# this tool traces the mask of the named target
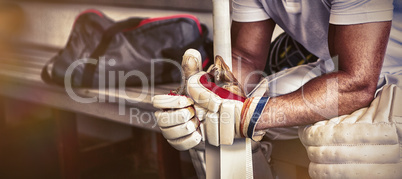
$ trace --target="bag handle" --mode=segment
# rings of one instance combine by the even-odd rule
[[[197,48],[201,47],[204,43],[208,34],[208,30],[206,26],[203,24],[201,24],[202,31],[203,33],[198,38],[186,45],[182,47],[176,48],[168,48],[164,49],[161,51],[162,55],[163,56],[167,58],[180,60],[187,49],[192,48]]]
[[[131,19],[124,20],[116,23],[110,26],[103,34],[101,40],[92,53],[91,52],[90,58],[97,60],[99,60],[96,58],[104,54],[110,43],[115,35],[125,29],[135,27],[139,25],[140,23],[144,18],[129,18]],[[97,65],[90,64],[86,64],[84,68],[83,77],[82,81],[81,86],[92,86],[91,83],[92,85],[93,76],[96,70]],[[51,74],[49,71],[49,65],[53,63],[55,59],[53,58],[47,62],[42,69],[41,73],[41,77],[44,82],[48,84],[55,84],[54,80],[52,80]],[[60,85],[64,86],[64,82],[58,85]]]
[[[53,63],[54,62],[54,58],[50,59],[52,60],[47,61],[43,68],[42,67],[41,73],[41,77],[44,82],[48,84],[52,84],[56,83],[52,80],[50,73],[49,74],[48,69],[49,65]]]
[[[162,49],[161,53],[163,57],[176,60],[181,60],[182,57],[186,50],[192,48],[196,49],[204,45],[204,43],[208,34],[208,30],[207,27],[203,24],[201,24],[202,30],[203,33],[197,38],[193,41],[189,43],[182,47],[174,48],[168,48]],[[174,68],[174,66],[166,65],[165,64],[162,70],[162,73],[164,73]],[[171,81],[173,80],[171,76],[167,75],[163,75],[162,78],[163,81]]]
[[[181,59],[183,56],[184,52],[186,52],[186,50],[192,48],[196,49],[204,45],[204,43],[208,34],[208,28],[203,24],[201,24],[202,32],[201,36],[200,36],[193,41],[182,47],[170,48],[166,48],[161,51],[163,57],[176,60],[181,60]],[[171,81],[173,80],[171,76],[169,75],[162,75],[162,80],[165,81]],[[170,70],[171,68],[175,68],[173,66],[165,65],[164,66],[161,73],[163,73]]]
[[[98,57],[104,54],[109,46],[113,38],[117,34],[121,32],[125,29],[135,27],[139,25],[140,23],[144,18],[129,18],[131,19],[124,20],[116,23],[109,27],[103,34],[101,40],[95,49],[91,54],[89,58],[93,59],[98,60]],[[84,68],[82,81],[81,82],[81,86],[92,86],[93,77],[96,70],[97,65],[87,63]]]

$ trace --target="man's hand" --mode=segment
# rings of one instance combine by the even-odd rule
[[[163,135],[172,146],[178,150],[182,151],[190,149],[198,145],[204,139],[202,135],[203,131],[201,124],[203,117],[203,112],[202,108],[195,107],[192,99],[186,96],[182,96],[175,94],[170,94],[166,95],[158,95],[153,98],[153,103],[155,107],[162,109],[163,110],[155,112],[155,116],[157,119],[158,125],[160,128]]]
[[[255,127],[267,103],[269,98],[265,97],[246,98],[243,90],[220,56],[216,58],[214,66],[204,73],[198,65],[201,62],[199,53],[194,50],[189,50],[184,55],[182,64],[185,83],[181,88],[166,95],[158,95],[153,98],[153,106],[162,110],[155,113],[157,121],[163,135],[172,146],[179,150],[188,150],[198,145],[203,141],[207,140],[212,145],[218,146],[221,144],[232,144],[234,138],[242,138],[247,137],[257,141],[261,140],[265,132],[261,131],[256,132]]]
[[[338,69],[331,73],[327,71],[314,79],[310,79],[310,73],[318,70],[303,72],[299,74],[293,73],[302,79],[298,87],[291,92],[278,96],[272,97],[260,123],[256,128],[262,130],[270,128],[299,126],[314,123],[323,120],[350,113],[368,105],[373,99],[382,65],[388,40],[391,24],[390,20],[382,22],[375,22],[350,25],[338,25],[330,24],[328,30],[328,45],[331,56],[338,56]],[[235,75],[244,86],[251,88],[248,84],[255,84],[260,78],[259,76],[255,77],[254,72],[262,69],[265,63],[266,56],[263,52],[269,49],[269,43],[273,28],[275,22],[268,20],[250,23],[248,22],[233,22],[232,27],[232,33],[233,71]],[[287,82],[288,79],[292,80],[293,76],[283,75],[276,77],[272,83],[276,83],[275,87]],[[323,66],[314,69],[320,70]],[[293,71],[295,68],[289,69]]]
[[[159,126],[163,135],[172,146],[178,150],[187,150],[196,146],[204,139],[202,136],[203,127],[201,123],[205,110],[196,106],[191,98],[187,97],[184,92],[186,88],[186,82],[188,78],[201,70],[201,56],[199,52],[190,48],[185,53],[183,57],[182,66],[184,74],[183,81],[184,79],[184,86],[166,95],[155,95],[152,101],[155,108],[163,109],[156,112],[155,115]]]
[[[187,83],[187,92],[194,100],[200,106],[208,110],[206,117],[206,135],[209,143],[216,146],[223,144],[232,144],[234,138],[247,137],[257,141],[261,140],[265,132],[260,131],[256,132],[255,127],[260,118],[261,114],[267,103],[269,98],[265,97],[253,98],[246,98],[241,86],[239,84],[224,62],[223,59],[218,56],[215,60],[215,65],[207,72],[200,72],[190,77]],[[220,126],[218,130],[218,122]]]

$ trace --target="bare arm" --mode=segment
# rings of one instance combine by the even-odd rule
[[[292,93],[271,99],[264,111],[263,117],[261,121],[257,126],[257,130],[272,127],[282,127],[309,124],[326,119],[345,114],[349,114],[358,109],[369,105],[373,99],[382,65],[390,30],[391,22],[377,22],[354,25],[330,25],[329,30],[329,46],[331,55],[338,55],[339,59],[339,67],[338,71],[318,77],[307,83],[298,90]]]
[[[264,21],[244,23],[234,22],[232,24],[232,43],[233,73],[242,85],[246,93],[250,92],[254,87],[261,79],[261,75],[258,73],[254,73],[257,71],[263,71],[266,63],[269,50],[270,43],[272,35],[275,25],[274,21],[270,20],[264,20]]]
[[[338,55],[339,59],[339,67],[338,71],[318,77],[310,81],[293,93],[273,98],[271,98],[263,113],[262,118],[256,126],[257,130],[265,129],[273,127],[283,127],[309,124],[326,119],[341,115],[348,114],[358,109],[369,105],[373,99],[384,56],[389,34],[391,22],[377,22],[375,23],[369,23],[353,25],[330,25],[329,30],[329,46],[331,55]],[[234,69],[233,71],[243,85],[247,83],[241,78],[254,70],[261,70],[262,64],[266,58],[262,52],[253,52],[255,55],[248,56],[243,50],[238,50],[236,44],[244,44],[249,45],[252,50],[263,50],[254,47],[265,42],[243,42],[243,40],[254,41],[254,36],[244,39],[240,38],[234,39],[235,45],[233,50],[234,56],[234,60],[233,64],[236,64],[236,53],[240,51],[239,55],[248,60],[243,60],[241,68],[243,74],[239,75],[240,73]],[[272,32],[269,27],[267,33],[270,39]],[[256,78],[251,78],[251,83],[255,83]],[[244,63],[246,63],[246,68],[244,68]],[[267,37],[261,39],[266,40]]]

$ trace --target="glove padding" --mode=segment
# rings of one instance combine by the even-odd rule
[[[221,144],[229,145],[233,144],[234,137],[235,138],[247,137],[257,141],[261,140],[265,132],[261,131],[255,132],[255,126],[260,118],[261,114],[267,103],[269,98],[265,97],[251,98],[246,98],[244,92],[238,82],[228,68],[221,57],[217,56],[215,60],[215,65],[207,72],[200,72],[190,77],[187,82],[187,92],[195,101],[200,106],[207,109],[208,111],[206,115],[206,135],[209,143],[218,147]]]
[[[202,115],[202,107],[197,111],[192,99],[186,96],[182,96],[170,94],[168,95],[156,95],[153,99],[154,106],[163,109],[163,110],[155,112],[155,116],[157,120],[158,125],[163,135],[172,146],[178,150],[187,150],[196,146],[203,140],[201,122],[203,122],[198,119],[203,119],[202,116],[196,116],[196,112]]]
[[[202,122],[206,111],[194,104],[193,100],[187,96],[182,92],[186,91],[186,81],[183,86],[167,95],[155,95],[152,100],[154,107],[161,109],[163,109],[154,113],[159,127],[163,135],[172,146],[178,150],[188,150],[200,144],[205,138],[203,135],[204,128]],[[193,49],[188,49],[183,56],[182,66],[184,74],[183,79],[185,81],[192,75],[193,75],[202,70],[201,63],[201,56],[199,52]]]
[[[402,102],[402,89],[394,85],[387,85],[383,89],[379,96],[377,96],[370,106],[356,111],[350,115],[346,115],[323,121],[318,122],[313,125],[299,128],[299,136],[301,141],[307,150],[308,156],[311,162],[309,166],[309,173],[312,178],[402,178],[402,161],[401,157],[402,145],[402,114],[401,110]]]

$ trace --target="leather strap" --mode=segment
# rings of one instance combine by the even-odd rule
[[[116,35],[117,34],[121,32],[125,29],[134,27],[138,26],[143,19],[144,18],[131,18],[126,20],[118,22],[109,27],[103,34],[101,40],[95,49],[91,54],[89,58],[97,60],[100,56],[104,55],[105,52],[109,46],[111,41]],[[87,63],[84,68],[83,75],[83,80],[82,78],[81,86],[92,86],[93,79],[95,71],[96,71],[97,65]]]

